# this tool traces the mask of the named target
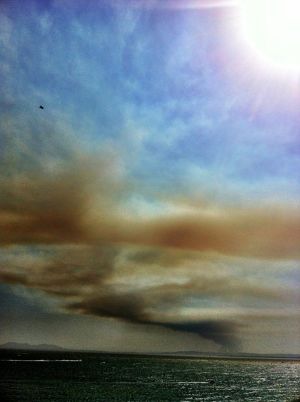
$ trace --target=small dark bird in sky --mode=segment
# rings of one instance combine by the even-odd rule
[[[44,106],[42,105],[39,106],[40,109],[44,109]]]

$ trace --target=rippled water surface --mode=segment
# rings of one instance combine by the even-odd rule
[[[113,355],[70,353],[36,353],[32,352],[24,354],[19,352],[1,356],[0,381],[0,387],[3,401],[47,401],[51,402],[62,401],[66,402],[77,401],[198,401],[275,401],[290,401],[300,396],[300,362],[211,360],[174,358],[121,356]]]

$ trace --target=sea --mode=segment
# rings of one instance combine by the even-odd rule
[[[151,401],[208,401],[213,402],[236,401],[247,401],[289,402],[298,400],[300,396],[300,361],[256,360],[244,360],[147,356],[107,354],[96,353],[12,351],[0,354],[0,401],[55,402],[134,401],[138,402]]]

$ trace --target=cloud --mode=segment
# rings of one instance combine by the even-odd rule
[[[215,341],[216,343],[226,347],[236,347],[237,340],[235,337],[237,324],[232,322],[226,321],[213,321],[212,320],[208,321],[190,322],[168,323],[162,324],[166,327],[171,329],[185,332],[198,334],[204,338]]]
[[[299,257],[300,225],[299,208],[289,204],[249,208],[240,204],[234,209],[221,204],[217,207],[209,203],[204,206],[194,205],[187,213],[167,202],[159,202],[164,212],[159,211],[150,218],[143,218],[132,212],[130,205],[134,196],[145,197],[145,204],[152,204],[147,198],[147,188],[140,188],[122,165],[122,151],[106,152],[102,143],[100,152],[91,153],[79,142],[77,133],[69,133],[63,123],[67,117],[57,108],[54,113],[36,115],[31,109],[22,109],[24,100],[16,92],[12,84],[17,82],[6,79],[13,98],[13,107],[8,101],[1,127],[0,190],[0,245],[27,244],[101,244],[105,242],[116,244],[130,244],[206,252],[238,256],[291,259]],[[66,68],[65,57],[59,57],[64,50],[69,51],[75,37],[81,44],[77,59],[85,64],[84,76],[90,87],[94,87],[95,82],[89,72],[102,77],[97,88],[102,94],[107,80],[99,71],[98,58],[103,60],[102,53],[97,56],[91,68],[91,59],[81,50],[86,49],[95,27],[91,30],[83,12],[82,18],[74,17],[75,24],[80,32],[87,28],[82,43],[74,33],[74,25],[56,26],[58,37],[66,37],[67,49],[59,47],[52,40],[41,48],[47,57],[39,59],[39,67],[31,72],[47,69],[50,54],[55,56],[55,62],[60,61],[52,70],[61,75],[59,81],[64,83],[69,74],[61,68]],[[144,187],[151,187],[151,175],[174,169],[173,160],[168,160],[168,152],[164,151],[164,157],[153,157],[143,149],[141,167]],[[178,39],[190,50],[185,60],[187,49],[176,57],[173,77],[178,69],[178,61],[183,57],[180,70],[186,72],[183,80],[175,80],[185,86],[189,76],[199,76],[199,67],[193,74],[184,68],[195,55],[194,46],[199,47],[198,37],[189,32],[183,37],[179,29]],[[129,13],[129,22],[119,32],[121,38],[134,31],[136,40],[148,39],[155,44],[152,50],[157,50],[157,41],[152,30],[135,32],[136,24],[134,14]],[[141,124],[152,135],[151,126],[162,108],[158,105],[153,109],[146,102],[144,107],[148,114]],[[215,137],[210,135],[201,147],[204,151],[211,147],[210,153],[219,152],[221,132],[217,129]],[[103,108],[109,116],[109,126],[117,119],[120,108],[108,107],[106,97],[112,99],[108,90],[104,95]],[[222,130],[222,141],[228,141],[241,166],[240,138],[225,136]],[[200,188],[195,188],[195,194],[206,199],[205,194],[212,178],[212,171],[209,162],[208,169]],[[25,33],[29,34],[29,26],[22,20],[22,13],[11,22],[3,13],[3,17],[6,22],[3,29],[10,38],[11,25],[20,19]],[[172,118],[165,125],[165,116],[155,129],[159,135],[153,135],[155,148],[159,142],[162,127],[171,126]],[[83,107],[87,94],[94,105],[100,101],[97,90],[91,99],[89,92],[78,99],[78,104]],[[209,1],[189,1],[187,5],[208,6],[231,2]],[[155,164],[157,170],[147,171],[142,166],[147,158]],[[95,29],[97,46],[107,55],[106,47],[97,43],[103,31]],[[183,168],[178,174],[182,181],[188,165],[186,161],[175,168]],[[155,58],[146,41],[142,46],[150,60]],[[193,125],[192,136],[186,137],[194,148],[199,148],[195,138]],[[141,93],[152,89],[142,79],[139,83]],[[199,106],[208,101],[202,92],[201,103],[197,103],[195,114],[199,116]],[[109,25],[101,24],[105,32],[104,38],[111,38]],[[257,140],[254,147],[250,139],[251,158],[257,154]],[[181,2],[167,0],[166,7],[181,6]],[[120,66],[120,43],[116,46],[119,53],[114,59],[116,65]],[[83,108],[79,120],[94,108]],[[231,132],[247,130],[244,126],[236,125]],[[179,131],[188,132],[192,129],[187,123]],[[125,14],[121,12],[115,22],[117,27]],[[35,86],[25,74],[26,79],[38,93],[42,90]],[[228,161],[228,152],[221,151],[222,159]],[[38,21],[39,14],[34,6],[31,11]],[[161,75],[161,69],[153,69],[152,63],[144,63]],[[170,186],[174,194],[174,179],[171,175]],[[165,50],[174,54],[174,49],[164,45]],[[173,30],[168,26],[166,32],[173,37]],[[229,192],[221,182],[222,194]],[[79,74],[74,81],[83,84]],[[144,103],[139,101],[136,107],[140,110]],[[97,127],[97,136],[104,138],[107,134],[98,133]],[[212,137],[218,138],[217,142],[210,143]],[[109,111],[117,109],[116,114],[110,115]],[[138,116],[134,112],[131,117],[133,121]],[[190,48],[191,37],[196,38]],[[266,152],[264,143],[260,152]],[[158,92],[153,95],[156,100],[159,96]],[[176,98],[178,104],[186,103]],[[214,99],[212,110],[216,111]],[[27,41],[30,49],[33,42]],[[144,75],[144,64],[140,67]],[[222,98],[222,111],[225,106]],[[113,96],[119,98],[119,92]],[[111,142],[117,149],[116,142]],[[178,114],[174,108],[173,115]],[[132,50],[135,55],[136,46]],[[175,194],[180,198],[183,194]],[[134,108],[130,102],[129,108]]]
[[[64,163],[62,167],[57,164],[46,172],[36,168],[27,172],[17,171],[12,174],[0,177],[1,196],[0,201],[0,225],[1,229],[0,244],[41,244],[85,243],[94,242],[97,236],[93,233],[97,224],[105,229],[108,223],[113,232],[114,221],[118,218],[116,199],[120,196],[122,184],[117,183],[118,179],[112,156],[103,156],[98,160],[79,155],[73,155],[71,159]],[[95,216],[90,216],[90,212],[97,202],[96,223],[92,224]]]
[[[128,1],[120,0],[116,2],[116,6],[119,7],[147,8],[164,9],[174,10],[187,9],[207,9],[228,7],[232,7],[237,5],[237,1],[231,0],[187,0],[184,2],[181,0],[164,0],[163,2],[155,0],[130,0]]]
[[[233,345],[234,333],[234,326],[225,321],[219,322],[215,320],[207,321],[180,321],[180,314],[175,314],[176,321],[168,319],[163,310],[167,299],[173,303],[180,302],[182,289],[188,296],[190,290],[187,288],[183,289],[178,286],[171,289],[171,295],[167,285],[164,290],[158,286],[151,287],[145,292],[136,289],[123,291],[114,283],[114,274],[118,277],[122,276],[122,264],[126,264],[124,257],[120,258],[122,251],[108,246],[97,247],[83,246],[65,246],[49,249],[49,247],[39,248],[33,252],[28,250],[27,259],[24,248],[13,256],[13,249],[0,265],[0,282],[16,285],[22,285],[32,289],[36,289],[57,297],[64,311],[75,312],[81,314],[115,319],[135,324],[160,327],[187,333],[192,333],[226,346]]]
[[[20,284],[33,289],[41,290],[49,294],[59,296],[67,299],[71,297],[82,296],[91,291],[100,290],[105,279],[113,274],[115,266],[114,261],[118,253],[111,247],[71,246],[60,246],[62,247],[42,248],[38,248],[31,251],[25,248],[20,248],[15,256],[12,249],[8,250],[8,258],[3,258],[3,252],[0,267],[0,278],[1,282],[12,284]]]
[[[209,251],[227,255],[269,258],[281,258],[290,259],[299,258],[300,228],[299,208],[287,205],[278,207],[234,208],[209,206],[194,208],[187,212],[178,212],[172,208],[162,216],[147,218],[134,216],[126,206],[130,203],[130,188],[134,189],[134,185],[119,172],[117,167],[118,163],[108,156],[102,155],[90,157],[79,154],[61,167],[49,172],[18,172],[9,176],[0,176],[0,241],[3,245],[16,244],[95,244],[104,242],[133,244],[175,248],[186,250]]]
[[[248,303],[252,299],[270,303],[286,300],[286,292],[256,281],[248,281],[236,276],[230,269],[223,273],[220,267],[228,257],[275,259],[295,259],[299,257],[300,228],[299,209],[291,205],[244,207],[231,208],[220,204],[189,202],[173,202],[171,195],[161,198],[157,193],[158,209],[150,215],[134,211],[131,200],[138,195],[150,203],[151,188],[137,186],[134,178],[129,175],[122,159],[122,152],[103,145],[102,151],[87,151],[57,127],[53,130],[53,135],[46,138],[41,134],[33,138],[27,133],[9,136],[9,125],[4,125],[4,157],[1,161],[0,184],[0,242],[2,249],[0,276],[2,282],[39,290],[58,299],[63,310],[113,319],[135,324],[195,334],[224,346],[233,346],[236,342],[236,333],[239,329],[237,316],[215,317],[215,307],[234,299]],[[202,315],[202,308],[208,304],[214,310],[210,317],[207,308]],[[193,314],[188,314],[193,306]]]
[[[11,285],[22,285],[30,289],[41,291],[55,298],[62,312],[68,312],[111,319],[148,327],[157,327],[198,335],[226,347],[233,347],[237,346],[240,321],[245,322],[255,316],[268,316],[276,311],[272,306],[281,303],[288,306],[296,298],[297,292],[289,288],[279,288],[276,283],[270,284],[263,280],[251,280],[241,272],[235,273],[232,261],[215,255],[205,256],[200,253],[148,248],[135,247],[106,244],[101,246],[92,245],[28,246],[16,246],[3,249],[0,261],[0,281]],[[260,308],[251,308],[254,299]],[[235,265],[240,265],[243,261],[236,261]]]
[[[131,294],[106,294],[93,298],[88,299],[77,303],[70,304],[69,308],[85,313],[92,314],[104,317],[110,317],[119,318],[136,323],[145,323],[149,321],[149,319],[144,311],[144,302],[142,296]]]
[[[149,244],[186,249],[192,249],[200,251],[215,251],[221,254],[271,258],[299,258],[300,227],[299,208],[291,206],[279,207],[265,207],[248,209],[238,208],[234,209],[226,208],[216,210],[195,210],[188,214],[176,214],[163,217],[158,219],[146,220],[135,225],[136,231],[129,235],[133,242],[144,242]]]
[[[158,326],[178,331],[192,333],[213,341],[223,346],[233,346],[235,343],[234,332],[235,324],[225,321],[198,321],[180,322],[157,321],[146,313],[146,306],[142,296],[138,296],[133,294],[127,294],[121,295],[116,295],[102,296],[92,299],[83,301],[69,305],[69,308],[82,312],[80,313],[97,315],[103,317],[112,317],[125,320],[135,324],[151,325]]]
[[[172,202],[170,197],[157,198],[163,208],[150,215],[135,214],[131,206],[132,197],[140,192],[146,201],[147,186],[138,189],[133,179],[128,176],[120,153],[107,148],[105,152],[91,153],[70,146],[69,153],[53,156],[51,141],[41,146],[45,156],[42,162],[26,136],[23,141],[7,141],[7,157],[3,159],[0,177],[0,242],[3,250],[0,268],[0,280],[5,283],[24,286],[42,291],[59,299],[62,310],[119,320],[130,323],[196,334],[224,346],[233,346],[237,340],[236,333],[239,329],[237,315],[216,318],[214,306],[234,299],[248,303],[250,299],[262,300],[264,304],[287,300],[286,290],[237,277],[230,269],[223,271],[220,267],[228,257],[275,259],[299,258],[300,224],[298,209],[292,206],[232,208],[207,202]],[[208,302],[212,308],[212,315],[207,309],[202,313],[202,309]],[[27,150],[20,159],[21,150]],[[195,302],[194,311],[189,307]],[[58,133],[53,136],[54,145]],[[19,161],[13,166],[12,160]]]

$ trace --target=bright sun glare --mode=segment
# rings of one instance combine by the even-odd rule
[[[296,69],[300,70],[300,0],[241,0],[242,22],[242,26],[247,39],[256,50],[270,61],[282,67]]]

